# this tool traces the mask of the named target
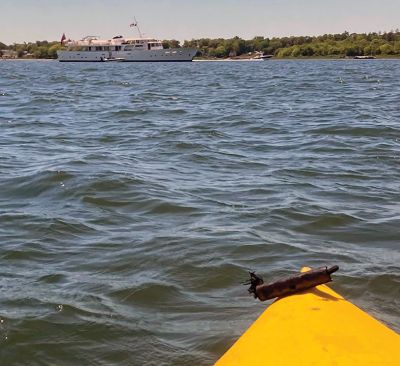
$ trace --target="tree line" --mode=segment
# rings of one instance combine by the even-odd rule
[[[5,51],[13,51],[18,58],[24,58],[47,59],[53,59],[57,58],[57,51],[63,48],[59,41],[54,41],[50,42],[46,41],[35,41],[37,42],[21,43],[15,43],[8,46],[1,42],[0,43],[0,52]]]
[[[249,40],[245,40],[237,37],[230,39],[210,39],[206,38],[188,41],[184,42],[183,47],[197,47],[199,51],[199,56],[218,58],[223,58],[235,56],[240,56],[249,53],[260,52],[264,54],[272,55],[278,58],[317,57],[343,57],[366,56],[400,56],[400,30],[382,33],[363,33],[361,34],[345,32],[340,34],[327,34],[319,36],[302,36],[265,38],[261,36]]]
[[[299,36],[266,38],[258,36],[248,40],[237,37],[226,39],[221,38],[215,39],[206,38],[187,40],[182,44],[176,40],[167,40],[163,41],[164,48],[194,47],[198,49],[198,56],[206,58],[224,58],[244,55],[257,52],[274,56],[278,58],[319,57],[337,57],[372,56],[400,56],[400,30],[381,33],[354,33],[328,34],[317,36]],[[18,57],[35,58],[56,58],[57,50],[62,48],[60,42],[37,41],[35,42],[6,45],[0,42],[0,50],[13,50]]]

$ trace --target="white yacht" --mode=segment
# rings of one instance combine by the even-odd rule
[[[57,52],[59,62],[107,62],[111,61],[130,62],[175,62],[192,61],[197,52],[195,48],[180,48],[164,49],[161,41],[153,38],[143,38],[139,32],[140,38],[125,38],[122,36],[116,36],[108,40],[102,40],[95,36],[88,36],[78,41],[66,40],[64,34],[61,43],[67,48]]]

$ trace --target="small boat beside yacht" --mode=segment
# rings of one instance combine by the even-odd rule
[[[371,55],[366,55],[368,56],[355,56],[354,59],[362,60],[371,59],[376,59],[376,57]]]

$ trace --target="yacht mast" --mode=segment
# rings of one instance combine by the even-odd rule
[[[137,23],[136,17],[134,17],[134,21],[131,25],[130,23],[130,27],[136,27],[138,31],[140,39],[141,38],[143,38],[142,34],[138,25],[138,21]]]

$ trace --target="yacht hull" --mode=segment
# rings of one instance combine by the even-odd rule
[[[188,62],[192,61],[197,51],[196,49],[188,48],[177,48],[173,49],[150,50],[130,51],[68,51],[57,51],[59,62],[101,62],[113,60],[117,60],[120,62]]]

